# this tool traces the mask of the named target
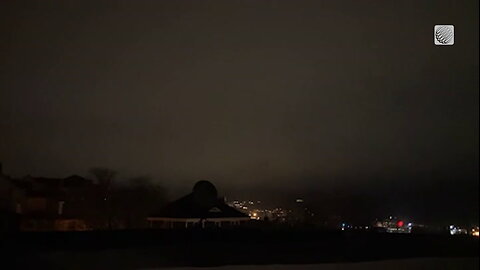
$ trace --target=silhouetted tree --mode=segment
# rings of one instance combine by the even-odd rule
[[[121,224],[125,228],[143,228],[147,225],[146,218],[164,204],[166,200],[166,193],[164,188],[147,177],[138,177],[129,179],[127,183],[123,185],[115,186],[112,192],[111,199],[111,204],[114,217],[117,224]]]
[[[97,221],[103,227],[106,225],[108,229],[112,229],[112,217],[111,200],[110,196],[112,191],[112,187],[114,179],[117,173],[113,170],[108,168],[102,167],[95,167],[88,170],[95,178],[98,187],[97,191],[95,195],[95,199],[96,205],[93,205],[98,209],[92,209],[92,211],[99,213]]]
[[[106,186],[110,186],[112,182],[116,175],[115,171],[108,168],[102,167],[94,167],[89,170],[90,174],[92,174],[99,185]]]

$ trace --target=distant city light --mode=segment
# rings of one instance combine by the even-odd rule
[[[458,227],[454,225],[450,225],[449,227],[450,231],[450,234],[453,235],[461,235],[468,234],[468,231],[466,229]]]
[[[389,233],[411,233],[413,225],[412,223],[406,223],[405,221],[397,219],[396,217],[390,216],[386,219],[377,221],[374,226],[374,227],[379,228],[381,232],[382,231]]]

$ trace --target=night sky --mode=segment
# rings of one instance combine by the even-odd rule
[[[337,211],[346,215],[365,209],[371,216],[390,213],[407,215],[426,220],[445,220],[478,221],[479,121],[478,1],[251,1],[1,1],[0,9],[0,157],[5,173],[18,177],[26,175],[64,177],[73,174],[87,175],[89,167],[100,166],[116,169],[120,179],[147,174],[170,190],[187,190],[197,179],[210,179],[227,196],[285,197],[305,196],[322,212]],[[435,24],[455,24],[455,46],[433,46],[433,28]]]

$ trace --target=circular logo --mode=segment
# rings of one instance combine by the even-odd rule
[[[453,32],[449,27],[443,26],[438,28],[437,28],[435,32],[435,37],[438,42],[442,44],[446,44],[450,43],[453,37]]]

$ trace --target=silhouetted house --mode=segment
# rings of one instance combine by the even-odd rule
[[[74,175],[66,178],[56,178],[34,177],[28,176],[18,181],[18,184],[22,186],[25,191],[25,198],[22,210],[21,230],[32,231],[43,231],[54,230],[58,231],[81,230],[87,230],[86,221],[80,215],[85,198],[92,186],[92,181],[79,176]]]
[[[2,166],[0,162],[0,231],[9,231],[18,230],[20,222],[20,215],[22,211],[22,205],[25,199],[25,192],[20,187],[16,185],[15,181],[8,176],[3,174]]]
[[[193,192],[169,204],[165,207],[155,214],[147,218],[150,228],[189,228],[198,227],[203,228],[237,226],[250,220],[249,216],[236,210],[225,203],[223,199],[218,198],[217,190],[213,184],[207,181],[199,181],[194,185]]]

